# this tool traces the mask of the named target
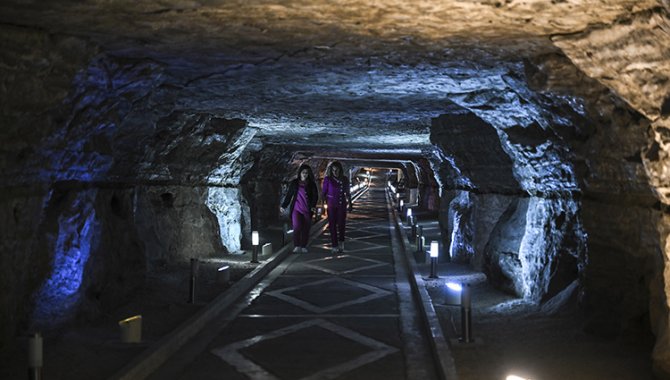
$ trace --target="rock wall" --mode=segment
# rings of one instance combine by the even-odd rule
[[[222,228],[225,232],[236,227],[227,225],[225,220],[217,219],[218,213],[212,211],[212,207],[220,207],[233,202],[238,212],[233,218],[239,226],[239,204],[234,196],[229,202],[226,198],[211,202],[212,195],[228,189],[216,187],[160,186],[140,186],[136,188],[135,205],[132,216],[137,226],[137,230],[143,241],[148,263],[151,267],[159,267],[170,263],[187,261],[191,258],[202,258],[219,256],[230,251],[236,252],[240,247],[229,246],[237,242],[239,245],[239,232],[230,236],[218,233]],[[216,206],[209,206],[212,202]]]
[[[43,236],[46,229],[54,230],[58,216],[47,213],[47,206],[53,203],[54,194],[59,194],[50,183],[42,179],[42,172],[35,166],[26,165],[27,161],[33,162],[38,154],[37,143],[53,133],[66,115],[56,109],[68,96],[71,84],[79,69],[96,53],[97,49],[84,39],[71,36],[45,33],[44,31],[4,25],[0,33],[0,135],[3,153],[0,163],[0,219],[3,230],[0,249],[0,308],[6,311],[0,314],[0,351],[9,343],[19,327],[29,328],[34,307],[33,303],[53,265],[55,242]]]
[[[589,29],[581,33],[555,37],[554,41],[581,71],[613,91],[632,108],[644,116],[644,120],[628,123],[629,129],[636,129],[635,144],[626,143],[620,146],[627,150],[638,150],[625,158],[635,163],[628,171],[633,186],[625,186],[636,190],[639,176],[639,158],[643,161],[647,181],[664,210],[669,202],[668,193],[668,160],[667,131],[670,126],[668,122],[669,64],[667,54],[670,45],[668,1],[660,1],[655,8],[634,12],[617,20],[610,25]],[[646,313],[641,314],[644,307],[632,299],[631,289],[647,288],[636,296],[643,301],[649,298],[649,315],[652,328],[656,335],[656,346],[654,350],[654,365],[660,378],[670,378],[670,347],[668,307],[667,264],[667,231],[666,218],[658,212],[659,207],[649,206],[648,195],[640,191],[633,191],[633,195],[622,207],[602,205],[592,208],[600,211],[603,218],[612,217],[630,227],[623,232],[611,227],[612,232],[623,233],[625,253],[611,243],[622,240],[617,236],[602,236],[598,218],[589,217],[590,225],[597,229],[595,241],[606,246],[594,246],[593,252],[598,256],[615,255],[615,265],[632,265],[635,270],[625,272],[624,279],[628,288],[616,288],[617,305],[622,298],[632,307],[623,312],[632,321],[646,319]],[[622,323],[625,329],[632,329],[644,322],[630,324],[617,320],[610,329],[617,329]],[[646,136],[644,143],[640,145],[638,136]],[[610,152],[622,152],[619,147]],[[649,224],[656,224],[655,231]],[[618,136],[630,136],[629,132]],[[602,272],[595,276],[605,276]],[[610,134],[616,136],[616,130]]]
[[[667,357],[667,298],[663,290],[663,234],[658,232],[664,231],[658,199],[663,199],[655,169],[663,166],[662,150],[654,141],[654,132],[649,139],[650,121],[639,112],[648,112],[650,102],[660,105],[655,95],[646,93],[660,83],[655,79],[648,83],[639,82],[641,72],[645,78],[650,72],[643,68],[666,63],[654,56],[655,49],[637,49],[632,46],[642,41],[651,42],[649,34],[657,34],[648,18],[658,18],[644,11],[632,17],[636,21],[616,23],[610,31],[597,30],[593,32],[557,38],[557,42],[580,70],[564,64],[561,57],[544,57],[543,62],[536,62],[540,75],[531,74],[529,82],[545,91],[576,94],[584,99],[584,110],[589,122],[579,126],[578,133],[571,141],[582,189],[582,215],[588,239],[588,259],[582,274],[582,303],[591,318],[585,328],[590,332],[606,336],[624,336],[642,340],[651,330],[656,336],[654,364],[660,377],[665,379],[670,373]],[[623,50],[636,52],[614,60],[607,58]],[[629,35],[630,25],[646,24]],[[613,89],[616,93],[595,82],[596,80]],[[621,86],[628,87],[618,94]],[[583,52],[592,52],[589,57]]]
[[[10,342],[15,333],[20,326],[25,328],[29,322],[27,316],[32,312],[32,302],[27,302],[39,288],[44,279],[50,265],[49,259],[39,248],[39,229],[34,227],[42,224],[44,217],[44,211],[49,200],[50,193],[48,189],[37,186],[23,186],[9,187],[5,186],[0,191],[0,221],[4,227],[3,239],[0,239],[0,290],[0,305],[6,312],[0,313],[0,349]]]
[[[589,78],[564,57],[553,53],[524,64],[525,88],[512,72],[509,76],[508,91],[540,107],[533,113],[519,110],[519,114],[534,115],[516,125],[510,125],[508,115],[495,106],[496,99],[479,93],[476,103],[465,96],[460,105],[468,109],[461,118],[443,117],[434,121],[430,139],[439,147],[438,181],[445,189],[441,200],[444,208],[442,219],[446,237],[458,236],[460,240],[474,233],[474,252],[469,260],[475,267],[484,267],[494,283],[513,293],[541,302],[557,293],[575,277],[580,277],[581,304],[590,315],[587,331],[601,335],[643,338],[650,330],[656,333],[655,365],[661,377],[666,373],[668,321],[662,250],[668,231],[661,216],[665,206],[656,202],[655,194],[663,201],[665,162],[662,117],[652,123],[638,112],[633,98],[621,98],[607,88]],[[476,142],[479,134],[493,143],[496,137],[490,133],[464,134],[462,125],[499,132],[501,151],[488,157],[501,156],[502,169],[495,174],[495,160],[486,165],[477,157],[473,166],[462,164],[469,162],[468,149],[461,149],[461,144],[491,146]],[[472,192],[466,207],[455,196],[462,191]],[[510,172],[502,187],[492,180]],[[492,175],[479,175],[477,169],[490,168]],[[464,224],[462,218],[468,215],[471,220]],[[482,98],[489,99],[484,109]]]
[[[0,346],[4,346],[18,331],[30,328],[55,328],[65,323],[94,318],[125,301],[136,288],[142,285],[147,272],[165,263],[186,260],[191,257],[207,257],[239,250],[244,229],[250,224],[248,207],[239,187],[240,178],[251,166],[244,149],[256,133],[241,120],[220,117],[211,112],[185,111],[179,93],[181,86],[154,61],[142,59],[126,59],[98,53],[96,48],[79,39],[4,27],[1,42],[8,48],[0,55],[3,86],[0,92],[3,127],[0,132],[4,153],[0,165],[0,216],[8,233],[0,246],[0,259],[3,265],[1,309],[14,311],[1,314]],[[20,52],[16,40],[32,46],[29,56]],[[222,199],[214,195],[227,188],[232,192]],[[235,208],[239,215],[226,217]]]

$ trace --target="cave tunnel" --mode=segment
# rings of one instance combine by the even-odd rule
[[[670,73],[669,2],[661,0],[543,1],[265,1],[55,1],[7,0],[0,4],[1,187],[0,208],[0,378],[24,378],[29,364],[25,353],[36,331],[43,335],[46,378],[213,378],[225,373],[235,378],[396,378],[501,379],[513,374],[534,379],[670,378],[670,315],[668,311],[668,196]],[[271,261],[264,253],[266,248],[288,262],[266,289],[248,290],[257,296],[225,330],[229,345],[209,346],[198,373],[167,367],[120,376],[124,369],[144,368],[138,358],[157,354],[159,345],[258,273]],[[329,252],[324,201],[320,195],[307,254],[289,256],[291,221],[279,208],[301,164],[311,166],[320,192],[330,162],[341,161],[355,201],[347,221],[346,250]],[[474,343],[458,341],[460,312],[443,299],[448,279],[472,285]],[[315,360],[288,368],[275,355],[295,348],[276,343],[290,336],[320,337],[324,352],[296,351]],[[143,313],[145,340],[135,345],[118,341],[118,320]],[[428,335],[417,312],[431,312],[444,337],[443,346],[408,337]],[[410,209],[428,241],[440,247],[436,265],[419,247],[406,212]],[[271,318],[273,330],[252,327],[272,308],[261,301],[269,297],[296,307]],[[226,265],[231,278],[221,285],[213,269]],[[186,297],[196,273],[199,303]],[[260,248],[251,236],[260,234],[261,264],[248,260]],[[332,277],[296,286],[295,280],[317,275]],[[425,272],[434,265],[440,270],[437,279]],[[323,305],[329,298],[343,309]],[[353,357],[331,359],[344,352]],[[363,299],[372,307],[362,312]]]

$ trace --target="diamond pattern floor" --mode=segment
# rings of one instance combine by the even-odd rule
[[[234,320],[215,337],[204,352],[179,375],[180,379],[359,379],[406,379],[405,350],[402,337],[395,268],[385,196],[383,190],[374,188],[359,199],[353,212],[348,216],[345,252],[332,254],[327,230],[310,244],[309,253],[293,255],[291,264]]]

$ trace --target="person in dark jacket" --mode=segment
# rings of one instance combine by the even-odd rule
[[[303,164],[299,167],[297,178],[290,182],[289,187],[281,207],[282,214],[290,204],[290,213],[293,229],[294,253],[307,253],[307,246],[313,213],[319,198],[318,189],[311,167],[307,164]]]

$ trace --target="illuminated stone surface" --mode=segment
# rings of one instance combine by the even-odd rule
[[[666,267],[668,223],[661,213],[670,204],[669,67],[668,7],[665,1],[339,1],[179,1],[143,2],[129,1],[41,2],[10,0],[0,4],[0,111],[2,118],[0,133],[0,219],[4,238],[0,244],[0,306],[15,312],[0,317],[3,341],[28,319],[35,306],[27,301],[57,275],[68,257],[87,251],[88,260],[74,260],[73,273],[82,273],[79,294],[52,315],[94,314],[120,303],[142,280],[147,264],[245,249],[252,226],[274,223],[283,182],[294,176],[294,168],[304,160],[322,174],[329,157],[347,158],[349,166],[360,169],[376,159],[379,167],[403,167],[410,187],[420,186],[422,204],[440,212],[445,246],[453,246],[460,259],[487,270],[498,285],[542,303],[579,278],[584,304],[594,310],[593,326],[614,326],[603,334],[635,334],[647,324],[658,334],[655,365],[670,374]],[[89,199],[87,206],[75,207],[75,199]]]

